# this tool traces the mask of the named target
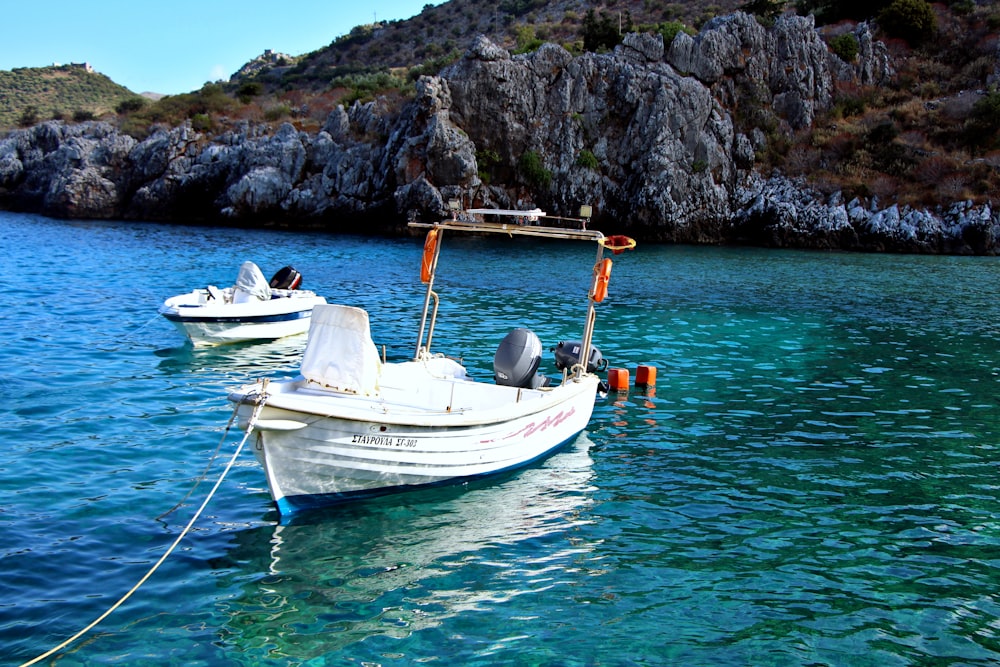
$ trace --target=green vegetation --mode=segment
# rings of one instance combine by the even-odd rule
[[[368,42],[375,36],[377,30],[384,27],[385,23],[375,23],[371,24],[367,24],[354,27],[348,34],[337,38],[334,43],[341,46],[347,46],[361,44]]]
[[[966,123],[965,132],[966,139],[970,146],[979,150],[991,150],[1000,147],[1000,95],[1000,91],[993,87],[986,95],[974,104],[969,118]]]
[[[456,61],[461,57],[461,53],[457,49],[446,54],[424,62],[421,64],[410,68],[409,73],[409,78],[414,81],[420,77],[425,75],[430,76],[436,75],[446,66]]]
[[[545,0],[504,0],[500,5],[500,10],[508,14],[516,16],[522,16],[532,11],[542,8],[549,3]]]
[[[390,89],[395,90],[400,90],[410,85],[410,81],[386,71],[371,71],[364,73],[360,73],[334,77],[329,84],[332,89],[342,88],[348,91],[344,99],[344,104],[350,104],[356,101],[364,102],[373,99],[378,92]]]
[[[551,184],[552,176],[552,172],[544,167],[541,156],[535,151],[527,151],[521,155],[518,165],[520,175],[525,182],[541,190],[547,190]]]
[[[767,24],[771,24],[784,10],[786,4],[785,0],[750,0],[739,7],[741,10],[747,13],[752,14],[763,20]]]
[[[832,51],[845,62],[852,63],[857,57],[859,50],[859,45],[857,39],[853,33],[845,33],[835,37],[830,40],[829,45]]]
[[[136,96],[124,100],[115,107],[115,112],[119,114],[128,114],[137,112],[144,108],[148,102],[144,97]]]
[[[615,16],[610,16],[602,10],[598,19],[594,10],[590,9],[584,17],[581,32],[583,39],[583,49],[594,52],[612,49],[621,42],[624,34],[632,31],[632,22],[631,15],[627,10],[622,14]]]
[[[251,99],[264,93],[264,86],[262,82],[250,80],[242,83],[239,86],[236,93],[239,100],[245,104],[249,103]]]
[[[798,0],[796,4],[796,12],[802,15],[813,14],[820,25],[834,23],[844,20],[862,21],[876,17],[881,10],[890,4],[891,0]]]
[[[478,169],[478,176],[487,186],[492,180],[492,173],[494,168],[500,164],[500,157],[496,150],[488,149],[479,148],[476,153],[476,157]]]
[[[113,113],[118,104],[136,97],[131,91],[113,82],[104,75],[91,71],[84,65],[67,65],[38,68],[20,68],[9,71],[0,71],[0,129],[28,125],[44,120],[74,117],[93,118]]]
[[[934,10],[926,0],[894,0],[891,4],[881,11],[878,17],[879,24],[889,35],[903,39],[915,47],[924,43],[934,36],[937,26]]]
[[[139,109],[124,115],[119,122],[122,130],[140,139],[145,138],[154,124],[175,126],[190,120],[194,129],[201,131],[209,131],[216,126],[215,118],[234,112],[238,106],[238,102],[230,96],[221,84],[206,84],[202,89],[196,92],[164,97],[158,101],[144,105]]]
[[[685,32],[692,35],[696,34],[696,31],[680,22],[674,21],[671,21],[658,24],[650,30],[659,33],[663,38],[664,47],[669,48],[678,33]]]
[[[599,170],[600,163],[597,157],[590,151],[586,149],[582,149],[578,155],[576,161],[576,165],[588,169],[595,171]]]
[[[517,45],[514,53],[527,53],[538,49],[544,42],[542,39],[536,36],[536,31],[534,27],[526,25],[527,26],[517,26],[516,31],[515,40]]]

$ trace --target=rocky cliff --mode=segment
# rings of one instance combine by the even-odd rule
[[[680,33],[666,50],[659,35],[632,34],[612,53],[575,56],[554,44],[515,57],[482,37],[456,64],[417,82],[416,97],[400,111],[379,100],[333,111],[319,133],[304,133],[287,123],[276,129],[248,124],[219,136],[207,136],[186,126],[159,130],[141,143],[104,123],[45,123],[0,139],[0,204],[11,209],[38,211],[52,216],[182,221],[232,220],[241,224],[280,222],[342,230],[399,231],[409,217],[434,218],[447,214],[447,200],[458,197],[467,205],[511,208],[538,205],[552,213],[571,216],[581,204],[592,204],[600,229],[626,232],[646,240],[917,252],[997,254],[1000,249],[1000,218],[988,208],[959,203],[933,212],[821,197],[799,182],[755,171],[755,155],[766,147],[767,135],[746,118],[766,119],[768,126],[786,132],[809,126],[830,104],[835,79],[871,84],[887,79],[893,71],[885,50],[862,23],[855,31],[861,48],[858,60],[849,66],[831,53],[808,18],[785,16],[768,29],[746,14],[738,13],[710,21],[696,37]]]

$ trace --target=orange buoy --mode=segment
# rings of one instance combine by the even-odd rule
[[[438,229],[431,229],[426,236],[423,252],[421,268],[421,282],[426,283],[430,282],[432,276],[437,246],[437,239]]]
[[[592,300],[598,303],[603,301],[607,295],[608,286],[612,265],[612,259],[605,258],[595,266],[595,280]]]
[[[635,384],[641,386],[652,386],[656,384],[656,367],[645,365],[638,365],[636,371],[636,377]]]
[[[610,368],[608,371],[608,383],[611,390],[627,390],[629,386],[629,370],[622,368]]]

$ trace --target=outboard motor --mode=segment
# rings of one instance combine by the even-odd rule
[[[555,354],[555,361],[557,369],[561,371],[567,368],[571,368],[580,361],[583,345],[582,341],[562,341],[552,350]],[[591,345],[589,358],[587,366],[587,372],[592,373],[606,369],[607,365],[607,360],[603,358],[602,354],[596,346]]]
[[[276,289],[281,289],[296,290],[301,285],[302,279],[301,273],[291,266],[285,266],[276,273],[270,280],[270,287]]]
[[[501,342],[494,357],[494,379],[498,385],[535,389],[547,385],[549,379],[536,373],[541,359],[542,347],[537,335],[527,329],[519,328],[512,330]]]

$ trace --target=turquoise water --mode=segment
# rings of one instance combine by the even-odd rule
[[[656,390],[631,389],[599,401],[586,435],[542,464],[499,479],[345,505],[279,524],[259,466],[245,450],[192,532],[138,592],[89,634],[46,665],[313,665],[992,665],[1000,662],[1000,508],[998,489],[999,262],[996,258],[881,256],[646,245],[617,259],[594,341],[614,367],[656,366]],[[224,430],[232,412],[224,393],[245,380],[294,374],[302,340],[194,352],[155,310],[165,297],[207,284],[230,285],[242,260],[254,259],[268,276],[290,263],[303,272],[307,289],[371,311],[374,338],[393,358],[412,355],[422,296],[418,283],[420,242],[296,233],[63,221],[0,212],[0,354],[4,418],[0,425],[0,659],[18,665],[54,647],[98,617],[141,578],[189,521],[239,442],[240,434]],[[438,284],[444,298],[436,348],[461,355],[476,375],[489,376],[495,346],[510,327],[531,326],[548,346],[580,334],[591,249],[562,244],[453,239],[445,244]]]

